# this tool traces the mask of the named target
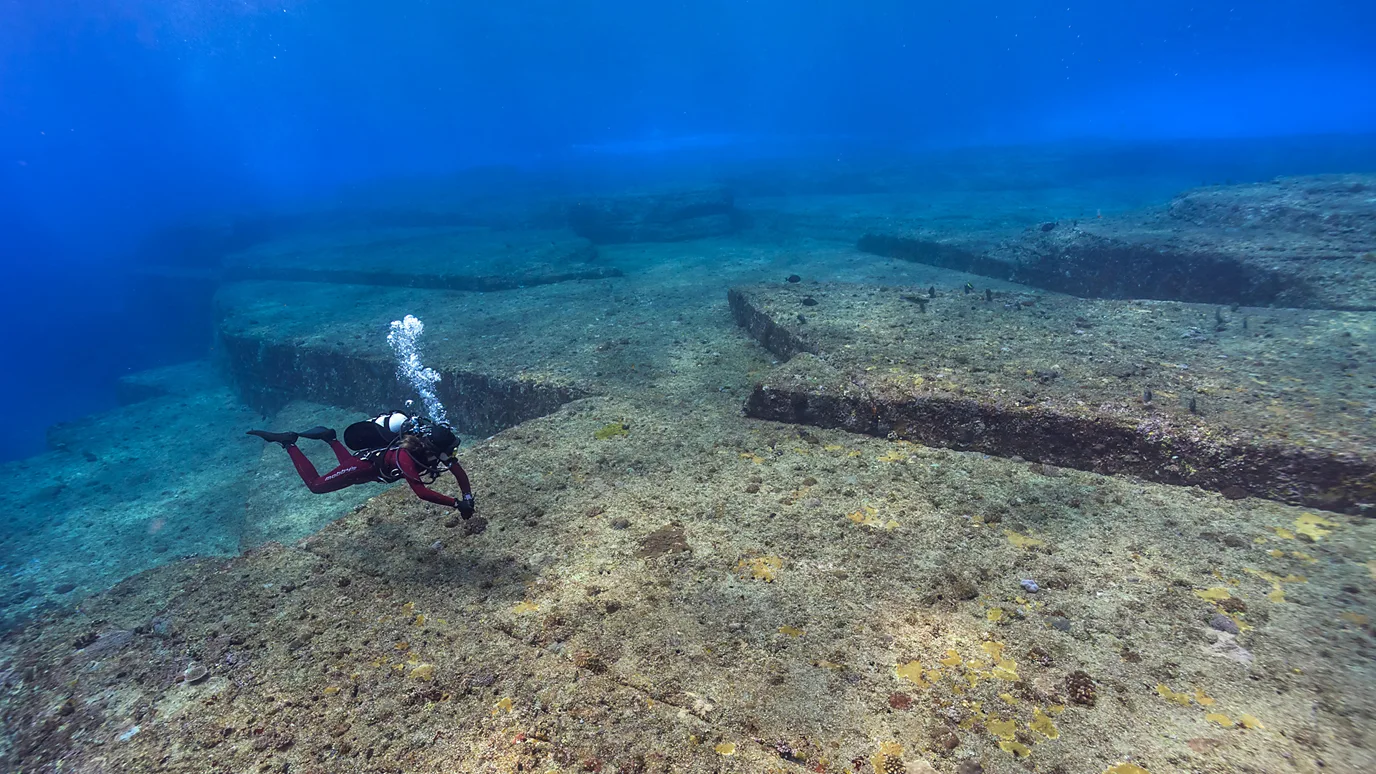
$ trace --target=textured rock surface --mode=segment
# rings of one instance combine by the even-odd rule
[[[789,362],[762,380],[747,403],[747,413],[754,417],[813,424],[1108,473],[1128,473],[1153,480],[1222,490],[1235,486],[1252,495],[1354,512],[1376,501],[1376,363],[1376,314],[1242,308],[1226,313],[1216,308],[1165,302],[1087,301],[1064,296],[998,293],[988,302],[982,294],[944,291],[930,299],[926,288],[783,285],[732,290],[729,299],[738,322]]]
[[[681,191],[657,192],[580,200],[569,205],[567,217],[573,231],[597,243],[652,242],[673,242],[729,234],[735,230],[737,215],[730,190],[719,186]]]
[[[1161,299],[1211,303],[1365,310],[1376,309],[1376,177],[1357,174],[1279,179],[1269,183],[1203,188],[1182,194],[1164,206],[1117,216],[1047,223],[1030,228],[1011,240],[1002,232],[894,228],[872,231],[860,239],[861,250],[967,271],[1085,297]]]
[[[1332,530],[1314,545],[1276,536],[1303,516],[1297,509],[1265,501],[1234,502],[1196,490],[1033,465],[827,430],[740,419],[732,395],[670,392],[662,398],[584,400],[464,449],[485,530],[393,489],[292,546],[269,544],[236,559],[198,559],[148,572],[0,640],[0,765],[7,770],[141,771],[446,772],[644,771],[648,774],[820,770],[840,774],[896,739],[904,764],[951,774],[973,759],[995,774],[1023,771],[991,725],[1012,722],[1039,768],[1096,773],[1129,756],[1151,771],[1171,772],[1173,759],[1231,774],[1258,769],[1365,770],[1371,761],[1372,726],[1350,720],[1375,710],[1364,630],[1352,621],[1372,613],[1365,564],[1376,521],[1325,513]],[[1245,602],[1247,627],[1233,643],[1256,654],[1251,668],[1210,648],[1208,622],[1219,606],[1195,593],[1226,584],[1230,609]],[[767,364],[722,318],[716,342],[733,372]],[[1204,719],[1207,712],[1255,716],[1266,728],[1222,730]],[[1094,706],[1073,702],[1066,678],[1079,671],[1099,692]],[[646,555],[645,544],[668,527],[687,549]],[[1204,734],[1219,740],[1207,757],[1193,755],[1185,741]],[[631,425],[627,435],[598,441],[596,430],[618,420]],[[1058,739],[1032,730],[1037,713],[1051,717]],[[1017,580],[1029,575],[1044,585],[1031,602]],[[1159,695],[1162,682],[1188,696],[1185,707]],[[184,678],[197,665],[209,672],[198,684]]]

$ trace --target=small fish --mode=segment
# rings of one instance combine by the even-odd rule
[[[1142,400],[1144,404],[1148,404],[1152,402],[1153,394],[1150,388],[1145,388],[1142,396]]]

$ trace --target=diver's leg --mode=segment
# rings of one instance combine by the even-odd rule
[[[323,476],[319,475],[311,462],[298,447],[293,445],[286,448],[298,473],[310,491],[317,494],[337,491],[356,484],[374,480],[376,472],[374,465],[348,455],[341,456],[341,465]],[[343,461],[346,456],[348,461]]]
[[[337,440],[331,440],[327,442],[336,455],[339,466],[343,466],[355,464],[359,462],[358,458],[354,457],[352,453],[348,450],[346,446]]]

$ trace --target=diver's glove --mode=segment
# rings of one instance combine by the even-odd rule
[[[467,493],[460,499],[456,501],[455,507],[461,514],[464,519],[467,519],[474,515],[475,509],[475,499],[473,494]]]

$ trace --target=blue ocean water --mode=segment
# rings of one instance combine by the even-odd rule
[[[6,328],[30,333],[4,337],[6,361],[26,363],[25,377],[4,380],[4,401],[33,412],[0,453],[12,459],[41,449],[41,426],[110,404],[110,380],[124,370],[184,359],[207,347],[207,328],[172,333],[176,309],[152,310],[130,289],[125,270],[138,252],[188,248],[150,245],[151,232],[192,219],[224,217],[337,196],[341,187],[387,179],[439,177],[476,166],[500,164],[530,168],[627,166],[688,152],[696,159],[788,154],[790,148],[836,154],[1049,142],[1150,143],[1200,139],[1367,133],[1376,130],[1376,10],[1366,3],[1330,0],[1299,6],[1286,2],[1018,3],[809,2],[563,3],[184,2],[92,0],[55,4],[6,0],[0,12],[0,214],[6,272],[17,292],[6,306]],[[1339,159],[1286,165],[1279,159],[1242,160],[1236,178],[1262,178],[1274,172],[1350,168]]]

